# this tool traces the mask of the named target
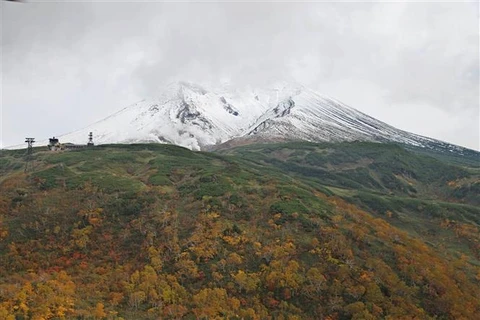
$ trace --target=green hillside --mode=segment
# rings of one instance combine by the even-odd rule
[[[414,319],[474,319],[480,312],[480,170],[468,163],[452,162],[409,151],[395,145],[364,143],[323,144],[285,143],[245,146],[214,153],[195,152],[171,145],[109,145],[75,151],[53,152],[37,148],[26,173],[24,150],[0,152],[0,319]]]

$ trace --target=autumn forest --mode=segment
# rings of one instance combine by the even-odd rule
[[[30,165],[25,172],[25,150],[0,151],[0,319],[392,319],[475,319],[480,313],[480,170],[477,159],[456,159],[409,150],[397,145],[352,142],[337,144],[284,143],[245,146],[211,152],[193,152],[177,146],[148,144],[99,146],[91,149],[52,152],[44,148],[35,148]]]

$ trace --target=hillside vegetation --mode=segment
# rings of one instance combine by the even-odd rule
[[[480,173],[477,167],[451,164],[428,156],[410,152],[396,145],[364,143],[321,144],[299,143],[243,146],[215,153],[194,152],[172,145],[108,145],[76,151],[56,152],[36,149],[30,169],[25,173],[25,150],[1,152],[0,160],[0,319],[369,319],[475,319],[480,312]]]

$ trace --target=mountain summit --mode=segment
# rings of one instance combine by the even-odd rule
[[[178,82],[166,86],[156,98],[144,100],[129,106],[106,118],[80,130],[60,136],[61,141],[67,142],[82,143],[89,132],[93,132],[96,143],[132,143],[145,142],[168,143],[183,146],[193,150],[200,150],[235,139],[262,141],[295,140],[318,142],[364,141],[401,143],[436,150],[462,152],[463,148],[436,140],[400,130],[373,118],[334,99],[330,98],[298,84],[278,83],[267,88],[259,89],[246,88],[242,89],[232,89],[227,86],[212,88],[185,82]]]

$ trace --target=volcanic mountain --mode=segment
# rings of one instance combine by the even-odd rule
[[[96,144],[115,143],[141,143],[146,142],[167,143],[183,146],[193,150],[204,150],[231,140],[252,141],[291,141],[330,142],[355,141],[392,142],[441,151],[452,151],[462,154],[466,149],[440,141],[400,130],[365,114],[338,101],[318,93],[301,85],[283,83],[274,85],[264,89],[245,88],[241,90],[225,86],[218,88],[210,88],[186,82],[178,82],[166,86],[156,98],[144,100],[129,106],[106,118],[80,130],[60,136],[61,142],[84,143],[89,132],[93,132]]]

